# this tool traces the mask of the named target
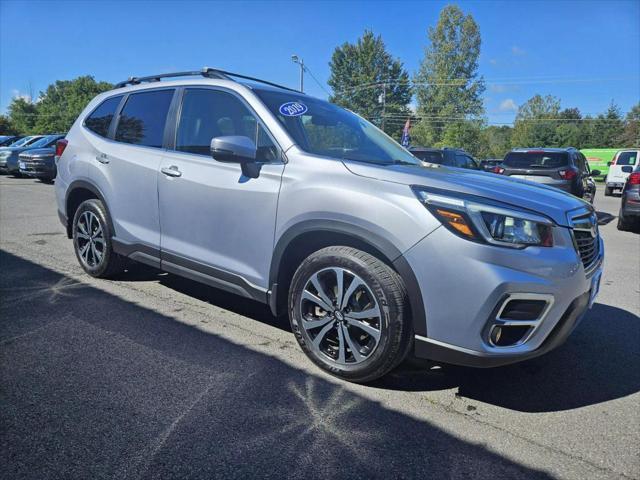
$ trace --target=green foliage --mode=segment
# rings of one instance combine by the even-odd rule
[[[17,132],[13,125],[12,125],[11,121],[9,117],[5,115],[0,115],[0,135],[15,135]]]
[[[624,147],[636,147],[640,148],[640,103],[638,103],[626,114],[624,128],[618,140],[619,144]]]
[[[478,158],[503,158],[507,152],[511,149],[511,139],[513,128],[509,126],[488,126],[481,131],[479,151],[477,153]]]
[[[96,82],[92,76],[83,76],[69,81],[57,81],[51,85],[47,89],[41,96],[37,106],[37,119],[35,123],[35,130],[48,133],[68,131],[75,120],[92,98],[98,94],[110,89],[112,85],[106,82]]]
[[[484,111],[481,96],[485,89],[484,79],[478,76],[478,58],[480,53],[481,39],[478,25],[470,14],[465,15],[457,5],[447,5],[441,12],[437,25],[428,29],[429,44],[425,50],[425,56],[415,77],[414,89],[416,93],[420,123],[413,131],[414,140],[423,145],[432,145],[447,144],[455,146],[449,142],[468,139],[475,143],[480,135],[480,118]]]
[[[379,125],[383,125],[383,109],[384,111],[384,130],[389,134],[397,137],[402,128],[400,119],[409,116],[408,105],[411,99],[411,91],[408,74],[399,60],[393,58],[387,51],[381,36],[375,36],[373,32],[366,30],[363,35],[355,44],[345,43],[334,50],[330,64],[331,74],[328,83],[334,91],[330,101],[353,111]],[[384,104],[380,100],[384,95]]]
[[[548,147],[557,146],[556,129],[559,122],[553,120],[559,118],[560,110],[560,101],[558,98],[548,95],[544,97],[540,95],[536,95],[519,107],[514,126],[512,138],[512,145],[515,147]]]
[[[35,126],[37,110],[36,104],[21,97],[17,97],[13,99],[8,108],[8,115],[11,124],[16,131],[21,134],[26,134],[35,133]]]

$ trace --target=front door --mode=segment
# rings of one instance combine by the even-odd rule
[[[217,279],[221,287],[242,294],[252,290],[266,292],[273,245],[278,196],[284,167],[280,149],[246,102],[234,93],[220,89],[195,87],[184,89],[176,133],[174,148],[164,154],[158,186],[161,233],[161,252],[163,268],[185,274],[181,269],[188,269],[193,276],[203,275]],[[214,136],[240,135],[250,137],[258,147],[258,160],[261,166],[258,178],[248,178],[242,175],[240,165],[218,162],[210,156],[210,142]]]

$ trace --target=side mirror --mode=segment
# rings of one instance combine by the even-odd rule
[[[608,163],[607,161],[607,166],[611,166],[612,164],[612,163],[610,160]]]
[[[601,175],[601,171],[596,169],[592,170],[591,169],[590,176],[599,176]]]
[[[621,168],[622,172],[627,173],[632,173],[633,169],[633,167],[631,166],[622,166]]]
[[[257,178],[259,173],[259,168],[256,162],[257,152],[257,148],[254,142],[249,137],[243,136],[222,136],[211,139],[210,149],[212,157],[217,161],[228,163],[240,163],[243,175],[250,178]]]

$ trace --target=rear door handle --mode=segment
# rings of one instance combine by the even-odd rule
[[[96,160],[101,163],[104,164],[108,164],[110,160],[109,160],[108,156],[104,153],[100,153],[100,154],[96,156]]]
[[[161,168],[161,172],[166,175],[172,177],[179,177],[183,174],[181,172],[176,165],[172,165],[170,166]]]

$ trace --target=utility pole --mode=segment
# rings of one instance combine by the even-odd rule
[[[303,93],[304,83],[304,72],[305,68],[304,64],[304,60],[300,58],[296,55],[292,55],[292,58],[291,56],[292,61],[300,66],[300,87],[299,89],[301,93]]]
[[[382,111],[381,128],[384,132],[385,123],[386,101],[386,83],[387,82],[383,83],[383,93],[379,96],[379,101],[382,105]]]

